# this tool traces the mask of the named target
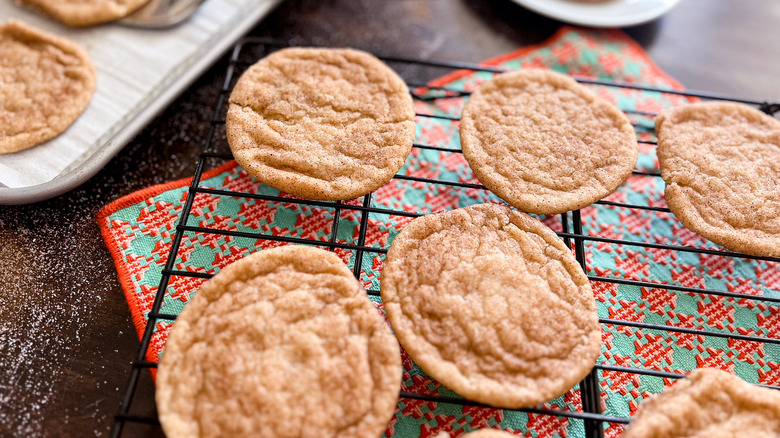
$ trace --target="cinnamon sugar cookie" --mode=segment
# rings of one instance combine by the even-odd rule
[[[399,346],[386,323],[341,259],[331,252],[305,246],[285,246],[255,253],[228,266],[202,286],[175,321],[166,345],[157,376],[157,404],[161,423],[167,437],[378,437],[383,434],[396,408],[402,372]]]
[[[585,207],[612,193],[633,171],[638,155],[636,134],[627,117],[619,110],[572,79],[549,70],[529,69],[499,75],[479,87],[466,102],[462,115],[460,131],[463,153],[474,174],[483,185],[510,204],[525,212],[540,214],[554,214]]]
[[[758,256],[780,256],[780,121],[748,106],[735,103],[715,102],[681,106],[662,112],[656,119],[658,142],[657,151],[662,177],[666,183],[665,195],[667,204],[678,220],[686,227],[708,239],[731,250]]]
[[[658,395],[641,402],[635,415],[622,438],[722,438],[733,437],[768,438],[780,436],[780,392],[750,384],[736,376],[716,369],[704,368],[692,371],[685,379],[681,379]]]
[[[409,223],[393,241],[385,260],[381,278],[381,294],[389,320],[401,345],[424,371],[450,389],[471,400],[502,408],[516,408],[532,406],[558,397],[575,385],[590,371],[600,353],[601,335],[594,298],[587,278],[571,252],[552,230],[530,216],[497,204],[481,204],[437,214],[422,216]]]
[[[345,200],[364,195],[388,182],[402,166],[413,145],[415,132],[413,103],[407,87],[403,80],[380,60],[365,52],[349,49],[290,48],[278,51],[262,59],[243,73],[231,94],[226,123],[227,138],[236,160],[249,174],[268,185],[302,198],[324,200]]]
[[[0,26],[0,105],[0,154],[15,152],[30,148],[55,137],[66,130],[86,108],[95,89],[96,75],[94,67],[88,55],[73,42],[31,27],[19,21],[11,20]]]
[[[16,0],[19,4],[32,7],[46,14],[67,25],[81,27],[94,25],[117,20],[134,12],[150,0]]]

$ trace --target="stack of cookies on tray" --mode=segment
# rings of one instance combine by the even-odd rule
[[[400,344],[423,370],[449,388],[472,401],[502,408],[529,408],[562,395],[589,374],[600,353],[601,332],[590,282],[569,248],[550,228],[526,213],[554,214],[582,208],[612,193],[632,173],[637,159],[636,133],[624,113],[568,77],[545,70],[525,70],[496,76],[473,92],[464,109],[460,129],[463,153],[478,180],[510,205],[480,204],[416,218],[392,241],[381,276],[381,296],[394,336],[347,267],[334,254],[310,247],[288,246],[257,252],[229,266],[204,285],[176,320],[159,367],[157,399],[161,423],[168,436],[368,436],[381,437],[395,409],[401,382]],[[415,138],[414,108],[409,91],[399,76],[374,56],[356,50],[298,48],[276,51],[246,70],[232,91],[226,125],[228,141],[238,163],[259,181],[303,199],[344,200],[364,195],[388,182],[404,163]],[[674,109],[658,117],[659,156],[672,210],[684,224],[730,249],[767,255],[780,246],[763,241],[778,237],[778,167],[780,163],[780,128],[777,121],[737,105],[715,104]],[[669,437],[679,430],[696,437],[715,426],[736,430],[743,424],[778,432],[778,395],[714,371],[701,371],[649,404],[626,435],[651,437],[669,419],[695,408],[694,400],[722,387],[734,394],[707,399],[707,412],[740,412],[736,415],[712,415],[690,426],[666,428]],[[728,159],[736,176],[711,164]],[[473,436],[501,436],[502,432],[486,430]],[[722,197],[704,196],[719,187]],[[733,205],[739,198],[750,205]]]

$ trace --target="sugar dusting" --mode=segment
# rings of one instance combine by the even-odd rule
[[[89,221],[74,221],[70,225],[43,223],[53,219],[44,215],[18,215],[0,222],[0,291],[0,310],[3,314],[0,320],[0,435],[21,436],[45,436],[57,431],[51,427],[53,419],[67,424],[70,415],[85,415],[78,410],[79,399],[69,400],[69,389],[80,383],[80,376],[68,372],[69,365],[86,352],[80,351],[80,344],[101,303],[111,290],[110,284],[94,280],[95,273],[102,273],[106,269],[91,265],[93,257],[73,257],[74,248],[83,248],[89,232]],[[52,412],[52,405],[67,405],[72,412]],[[102,431],[95,429],[95,436],[104,435]]]

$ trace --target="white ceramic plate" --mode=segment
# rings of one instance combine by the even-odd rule
[[[512,0],[515,2],[539,14],[568,23],[592,27],[626,27],[645,23],[654,20],[670,10],[680,0],[607,0],[600,2],[588,2],[572,0]]]

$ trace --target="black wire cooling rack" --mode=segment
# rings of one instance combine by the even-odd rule
[[[207,166],[233,159],[229,151],[221,151],[216,139],[224,133],[226,100],[239,74],[262,56],[285,45],[279,42],[247,37],[233,48],[223,86],[217,102],[209,133],[199,159],[177,227],[138,352],[131,366],[130,375],[112,431],[113,438],[121,436],[127,423],[160,424],[154,416],[131,414],[131,406],[144,370],[158,367],[156,363],[145,360],[157,321],[173,321],[176,315],[159,313],[171,276],[210,278],[212,274],[175,270],[175,261],[185,233],[211,233],[244,238],[273,240],[290,243],[312,244],[333,250],[340,248],[355,251],[354,274],[359,280],[364,253],[385,254],[388,248],[366,246],[366,232],[370,214],[416,217],[419,213],[375,207],[371,205],[372,194],[365,195],[361,204],[302,200],[267,195],[219,190],[200,186],[201,178]],[[333,210],[333,222],[329,241],[221,230],[188,225],[195,196],[201,193],[222,197],[250,198],[277,203],[290,203]],[[629,418],[604,415],[602,410],[599,372],[625,373],[671,379],[685,377],[682,373],[635,367],[598,364],[580,384],[582,410],[531,408],[520,411],[582,420],[586,437],[602,437],[605,423],[628,424]],[[731,258],[739,258],[780,262],[780,258],[758,257],[716,249],[627,240],[583,232],[582,212],[578,210],[561,214],[561,231],[557,233],[574,251],[577,259],[586,271],[587,252],[586,243],[618,245]],[[772,306],[780,304],[780,295],[755,295],[726,290],[718,290],[598,275],[587,275],[591,281],[665,290],[670,294],[687,293],[725,297],[736,300],[746,299],[760,301]],[[780,345],[780,339],[766,336],[757,336],[746,330],[735,333],[639,322],[610,318],[599,318],[603,327],[627,327],[660,332],[695,335],[758,343]],[[763,102],[701,92],[683,91],[574,77],[581,83],[671,94],[694,98],[732,101],[752,105],[771,115],[780,110],[780,103]],[[468,70],[501,73],[503,69],[464,63],[381,57],[384,61],[405,72],[404,77],[426,76],[425,69],[438,71]],[[340,213],[344,211],[351,211],[360,216],[359,233],[353,244],[336,241]],[[396,179],[412,184],[418,182],[435,185],[471,189],[486,189],[478,184],[437,180],[397,174]],[[400,398],[464,405],[482,405],[457,398],[402,392]],[[670,214],[669,208],[603,200],[596,203],[634,211],[641,210]],[[423,88],[435,91],[442,97],[468,95],[466,91],[443,87],[430,87],[424,81],[407,81],[411,89]],[[417,143],[413,147],[456,153],[461,151]],[[635,174],[661,178],[658,173],[636,170]],[[417,117],[434,117],[430,114],[417,114]],[[368,290],[369,294],[378,295],[378,290]],[[653,113],[639,113],[652,118]],[[763,385],[775,389],[780,387]]]

